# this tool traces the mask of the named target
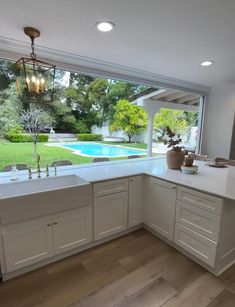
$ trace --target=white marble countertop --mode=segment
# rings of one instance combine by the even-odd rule
[[[168,181],[184,186],[224,198],[235,200],[235,167],[216,168],[205,165],[205,162],[197,161],[194,164],[198,165],[199,169],[198,174],[191,175],[187,174],[183,174],[178,170],[172,170],[167,168],[165,159],[147,158],[140,158],[142,159],[130,160],[121,160],[109,162],[103,162],[91,164],[76,165],[57,168],[57,175],[75,174],[90,183],[117,178],[125,177],[142,174],[148,175]],[[10,181],[10,173],[0,173],[0,192],[1,190],[1,183],[5,183]],[[21,171],[19,174],[19,180],[28,180],[27,171]],[[53,169],[50,169],[50,174],[53,174]],[[37,177],[35,173],[33,177]]]

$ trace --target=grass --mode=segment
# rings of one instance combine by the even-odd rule
[[[5,165],[20,163],[24,163],[32,167],[36,167],[36,162],[33,156],[33,143],[11,143],[4,140],[0,140],[0,171],[2,171]],[[90,163],[93,161],[93,157],[85,157],[78,155],[73,154],[72,151],[62,148],[58,147],[48,146],[44,143],[38,143],[38,152],[41,157],[41,166],[44,167],[48,164],[50,166],[53,161],[60,160],[70,160],[74,164]],[[133,143],[133,144],[124,143],[106,142],[101,143],[116,145],[122,145],[128,147],[138,148],[142,149],[146,149],[146,145]],[[115,160],[124,159],[127,157],[123,157],[119,158],[112,158],[109,160]]]

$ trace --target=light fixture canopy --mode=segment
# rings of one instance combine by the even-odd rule
[[[20,96],[27,96],[31,101],[44,102],[53,102],[54,87],[55,71],[56,66],[47,62],[37,59],[35,52],[35,47],[34,42],[35,38],[40,37],[40,31],[34,28],[30,27],[24,27],[24,33],[31,38],[31,52],[30,57],[23,57],[18,60],[15,64],[17,77],[16,80],[17,89]]]
[[[96,25],[97,29],[102,32],[108,32],[112,30],[115,26],[116,25],[112,22],[108,21],[99,21],[101,22],[97,22]]]
[[[202,62],[201,61],[201,66],[206,67],[210,66],[215,62],[211,60],[206,60]]]

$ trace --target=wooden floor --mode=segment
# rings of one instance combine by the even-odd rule
[[[190,307],[206,306],[213,307],[218,306],[235,307],[235,265],[217,278],[161,241],[145,230],[140,230],[100,246],[71,257],[0,284],[0,307],[7,307],[33,307],[38,306],[59,307],[63,306],[78,307],[151,307],[162,306],[167,307],[171,306]]]

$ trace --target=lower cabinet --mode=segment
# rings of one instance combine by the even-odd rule
[[[1,264],[5,263],[5,272],[11,272],[35,263],[48,258],[53,255],[53,243],[52,239],[51,222],[50,220],[39,220],[37,221],[33,221],[20,223],[15,225],[11,225],[4,227],[1,233],[2,245],[2,250],[4,254],[4,257],[1,257]],[[4,267],[1,268],[4,270]]]
[[[151,177],[150,181],[150,185],[149,189],[150,195],[149,194],[150,199],[148,216],[148,226],[157,232],[161,235],[167,238],[168,240],[173,241],[174,233],[175,218],[176,198],[176,185],[160,180]]]
[[[128,191],[116,193],[109,195],[98,197],[94,199],[94,239],[97,240],[104,238],[121,231],[127,229],[128,203]]]
[[[92,238],[92,224],[91,207],[85,207],[56,215],[50,216],[48,219],[44,218],[39,218],[24,222],[2,226],[1,231],[1,255],[2,273],[8,273],[22,268],[46,259],[58,254],[72,249],[84,244],[91,242]]]
[[[207,264],[213,267],[215,266],[216,255],[217,249],[217,243],[184,226],[179,224],[176,224],[175,229],[175,243],[188,252],[195,256],[202,261]]]
[[[53,244],[54,254],[59,254],[88,243],[92,241],[92,229],[91,208],[83,208],[72,213],[60,215],[54,218],[53,227]]]

